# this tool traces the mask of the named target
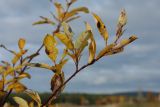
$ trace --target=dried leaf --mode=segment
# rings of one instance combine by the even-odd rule
[[[126,25],[127,21],[127,15],[125,9],[123,9],[120,14],[118,21],[118,25],[122,26]]]
[[[19,107],[29,107],[27,101],[19,97],[15,97],[13,98],[16,103],[19,104]]]
[[[105,25],[102,21],[101,19],[97,14],[93,13],[93,15],[97,25],[97,27],[101,35],[104,39],[107,45],[107,41],[109,37],[109,35]]]
[[[64,76],[64,72],[60,73],[62,74],[56,74],[58,73],[54,74],[54,75],[51,80],[51,88],[52,92],[54,92],[63,84],[65,79]],[[63,91],[64,87],[62,87],[60,91],[55,94],[57,94],[56,97]]]

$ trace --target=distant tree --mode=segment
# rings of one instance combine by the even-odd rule
[[[18,52],[9,49],[4,45],[0,45],[0,47],[11,53],[14,57],[11,59],[11,63],[7,61],[1,61],[0,68],[0,77],[1,75],[0,82],[0,106],[2,107],[6,102],[8,98],[12,92],[21,93],[25,93],[31,97],[38,107],[42,107],[49,106],[51,102],[55,100],[63,90],[68,82],[80,72],[89,66],[93,65],[96,62],[105,57],[112,55],[117,54],[123,51],[125,46],[137,39],[138,38],[134,35],[126,39],[120,40],[120,39],[124,32],[124,27],[127,22],[127,16],[124,8],[121,12],[118,20],[116,32],[114,42],[108,43],[109,35],[108,31],[105,25],[101,19],[96,13],[92,13],[92,15],[95,20],[97,28],[101,36],[104,40],[104,47],[97,52],[96,45],[96,41],[92,32],[92,28],[88,22],[85,22],[86,29],[77,37],[74,42],[73,37],[76,38],[75,34],[72,30],[72,27],[68,24],[72,21],[80,18],[79,12],[90,13],[87,7],[79,7],[71,9],[69,8],[79,0],[65,0],[65,4],[59,3],[61,2],[51,0],[55,7],[56,11],[56,15],[53,13],[51,13],[54,19],[53,20],[43,16],[39,17],[42,19],[32,24],[34,25],[45,24],[51,25],[56,27],[52,34],[46,34],[44,37],[43,42],[35,53],[33,53],[27,56],[28,49],[25,49],[26,39],[20,38],[18,42],[19,50]],[[27,78],[31,78],[31,75],[26,71],[32,67],[36,67],[45,69],[49,70],[54,73],[51,79],[51,89],[52,93],[48,99],[42,104],[39,94],[35,91],[28,89],[21,81],[22,79]],[[49,64],[39,62],[37,63],[31,62],[34,58],[38,57],[42,48],[46,48],[45,49],[46,54],[51,61],[52,61],[52,65],[47,65]],[[75,67],[75,71],[70,77],[66,79],[64,73],[63,68],[69,60],[72,60]],[[33,102],[30,103],[23,99],[19,97],[14,97],[15,102],[21,107],[34,107]],[[84,50],[86,48],[88,48],[88,61],[85,65],[81,66],[79,64],[82,59]],[[63,53],[60,53],[57,46],[61,43],[65,46]],[[57,42],[59,39],[60,43]]]

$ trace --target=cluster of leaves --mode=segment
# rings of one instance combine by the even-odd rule
[[[3,45],[0,46],[9,52],[14,56],[11,62],[2,61],[0,68],[0,93],[1,105],[5,105],[4,104],[12,91],[17,93],[24,92],[28,95],[38,104],[35,104],[39,107],[50,105],[52,101],[54,101],[63,90],[68,82],[77,74],[85,68],[93,64],[97,61],[103,57],[119,53],[123,51],[125,46],[137,39],[137,37],[133,35],[130,38],[121,40],[120,39],[124,32],[124,27],[127,22],[127,16],[125,10],[122,10],[119,17],[117,27],[115,39],[112,43],[108,43],[109,34],[105,25],[101,19],[96,13],[91,13],[96,23],[97,28],[100,34],[104,40],[105,46],[101,51],[97,52],[96,47],[96,41],[93,34],[91,25],[87,22],[85,22],[86,29],[79,35],[75,41],[73,39],[75,35],[69,23],[69,22],[74,20],[80,18],[79,13],[81,12],[85,13],[89,13],[89,9],[85,7],[81,7],[75,8],[70,10],[71,5],[78,1],[76,0],[69,0],[71,1],[66,0],[66,8],[61,3],[54,1],[53,3],[55,7],[56,11],[56,15],[52,13],[54,20],[52,20],[46,17],[40,16],[41,20],[37,21],[32,25],[46,24],[50,24],[57,27],[53,33],[54,34],[48,34],[44,37],[43,42],[40,48],[34,53],[26,57],[27,50],[25,48],[25,43],[26,43],[25,39],[19,39],[18,44],[19,48],[19,52],[16,52],[7,48]],[[22,83],[20,81],[25,78],[31,78],[31,75],[26,71],[31,68],[35,67],[47,69],[54,73],[51,79],[51,88],[52,94],[47,101],[42,105],[41,100],[37,92],[33,91],[29,89]],[[53,62],[52,66],[45,63],[35,63],[31,62],[33,58],[37,57],[40,51],[44,46],[47,57]],[[64,65],[66,64],[68,60],[73,60],[74,64],[76,68],[74,73],[67,79],[65,79],[65,74],[63,70]],[[23,99],[18,97],[14,97],[14,99],[20,107],[34,107],[34,102],[28,103]],[[88,47],[88,52],[89,54],[88,59],[88,63],[79,68],[79,63],[81,59],[83,51]],[[58,41],[60,41],[65,47],[61,56],[59,56],[59,50],[56,45],[59,45]],[[58,61],[58,55],[60,58]]]

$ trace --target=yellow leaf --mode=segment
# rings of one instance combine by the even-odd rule
[[[18,47],[19,45],[20,50],[23,50],[24,47],[26,42],[25,39],[21,38],[20,38],[18,42]]]
[[[28,63],[27,66],[34,67],[43,68],[51,70],[55,70],[52,68],[54,67],[44,63]]]
[[[89,12],[88,8],[84,7],[78,7],[80,8],[76,8],[72,10],[66,14],[64,20],[66,20],[71,17],[78,14],[80,12],[89,13]]]
[[[88,49],[89,47],[89,58],[88,62],[90,63],[94,60],[96,52],[96,42],[93,36],[92,29],[89,23],[86,22],[85,25],[86,23],[86,28],[90,33],[90,43]]]
[[[40,107],[41,103],[41,99],[38,93],[34,91],[30,90],[28,90],[24,92],[31,97],[38,105],[38,107]]]
[[[93,13],[93,15],[97,25],[97,27],[100,33],[106,42],[107,45],[107,41],[109,37],[109,35],[105,25],[102,21],[101,19],[97,14]]]
[[[7,88],[7,90],[11,90],[12,89],[17,93],[25,91],[27,89],[26,86],[25,86],[19,82],[14,83],[10,84],[9,84]]]
[[[57,42],[56,41],[52,35],[47,34],[45,37],[43,42],[45,47],[45,51],[49,58],[54,62],[56,60],[58,53],[58,49],[56,47]]]
[[[62,19],[64,14],[64,10],[62,6],[63,5],[57,2],[54,2],[54,6],[55,5],[58,17],[60,20]]]
[[[19,104],[19,107],[29,107],[27,101],[19,97],[15,97],[13,98],[16,103]]]
[[[122,26],[126,25],[127,21],[127,15],[125,9],[123,9],[120,14],[118,21],[118,25]]]
[[[73,50],[74,48],[74,46],[71,39],[64,34],[62,33],[56,33],[55,36],[65,45],[68,49]]]
[[[20,52],[16,53],[15,54],[15,55],[12,60],[12,64],[13,62],[14,66],[21,57],[23,55],[28,51],[26,50],[21,50]]]
[[[63,22],[62,25],[65,33],[71,40],[73,36],[73,32],[71,28],[68,24],[69,23]]]
[[[19,81],[19,79],[28,78],[30,79],[31,77],[31,75],[27,73],[23,72],[25,73],[20,74],[17,78]]]
[[[98,59],[104,56],[112,50],[112,49],[115,45],[116,44],[112,44],[108,45],[102,50],[100,52],[97,56],[96,59]]]
[[[117,46],[114,47],[114,49],[117,49],[122,48],[132,42],[136,40],[138,38],[134,35],[128,38],[129,39],[124,39],[121,41],[120,42]]]
[[[124,48],[120,48],[118,49],[114,49],[107,53],[106,56],[108,55],[112,55],[117,54],[123,52]]]
[[[90,37],[90,32],[88,31],[84,31],[86,32],[82,32],[77,39],[75,43],[75,48],[80,51],[82,51],[88,44],[88,40]]]

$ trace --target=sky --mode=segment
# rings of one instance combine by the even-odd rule
[[[142,90],[149,91],[160,91],[160,49],[160,30],[159,32],[160,26],[159,22],[160,16],[160,6],[159,8],[160,0],[94,0],[80,0],[72,7],[80,6],[84,6],[88,7],[91,12],[95,12],[101,17],[107,28],[109,32],[110,38],[109,42],[113,41],[116,26],[118,17],[121,9],[125,8],[127,12],[128,18],[128,23],[126,27],[126,31],[122,38],[131,36],[133,34],[137,35],[139,39],[133,43],[126,47],[124,52],[110,57],[106,57],[97,62],[92,66],[84,70],[69,82],[65,88],[64,92],[70,92],[93,93],[110,93],[132,91]],[[27,42],[26,49],[29,49],[29,53],[33,53],[36,49],[37,50],[42,42],[44,37],[48,33],[50,33],[56,28],[51,26],[32,26],[32,23],[38,20],[40,16],[47,16],[51,18],[50,11],[55,11],[52,4],[47,0],[0,0],[0,44],[3,44],[9,48],[9,49],[18,50],[17,42],[19,38],[25,38]],[[41,92],[50,92],[50,79],[53,75],[53,73],[47,70],[35,68],[28,71],[32,76],[32,78],[23,80],[27,87],[31,89],[37,90]],[[90,14],[82,14],[82,19],[70,23],[76,36],[77,35],[84,30],[84,21],[89,22],[92,26],[94,31],[94,35],[97,41],[97,46],[98,50],[102,49],[104,45],[100,36],[95,26],[93,18]],[[74,71],[73,62],[70,60],[63,70],[67,79]],[[52,63],[46,55],[45,56],[44,49],[40,56],[34,59],[33,62],[40,62],[47,63],[51,65]],[[9,61],[14,57],[7,52],[2,49],[0,49],[0,60],[5,60]],[[87,52],[84,52],[81,64],[86,64]],[[62,51],[63,45],[58,46]],[[63,2],[65,0],[59,0]]]

